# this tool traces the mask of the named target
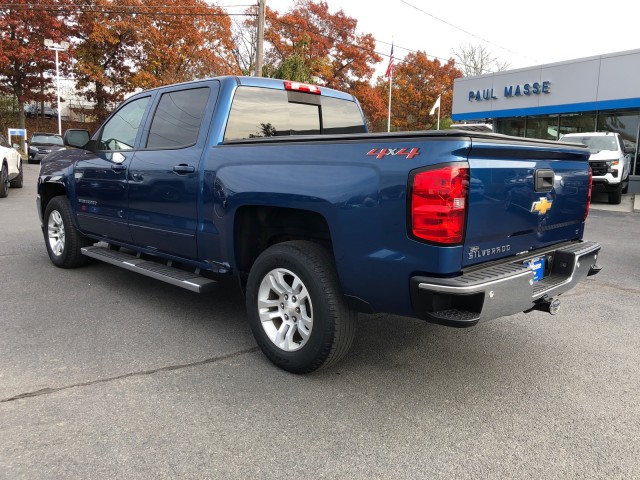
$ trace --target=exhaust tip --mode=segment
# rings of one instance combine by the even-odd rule
[[[552,315],[556,315],[560,308],[561,303],[559,299],[547,298],[538,301],[529,311],[536,310],[546,312]]]
[[[548,310],[551,315],[553,315],[557,314],[560,308],[560,303],[561,303],[559,299],[552,299],[549,304],[549,310]]]

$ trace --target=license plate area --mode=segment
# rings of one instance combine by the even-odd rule
[[[545,257],[538,257],[525,261],[524,264],[528,266],[534,273],[534,277],[533,279],[535,283],[543,279],[545,275],[545,267],[546,261]]]

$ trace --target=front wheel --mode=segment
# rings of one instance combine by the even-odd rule
[[[322,247],[310,241],[292,241],[275,245],[264,251],[254,263],[248,279],[246,300],[249,322],[257,343],[268,358],[280,368],[295,373],[306,373],[335,364],[348,352],[355,334],[356,313],[348,306],[341,292],[332,256]]]
[[[11,188],[22,188],[23,186],[23,170],[22,163],[20,163],[19,168],[19,173],[14,179],[10,181],[10,184]]]
[[[9,187],[10,183],[8,177],[8,168],[6,164],[2,164],[0,171],[0,198],[8,197]]]
[[[622,183],[618,184],[615,190],[609,192],[608,195],[608,203],[610,204],[614,204],[616,205],[621,203],[622,197]]]
[[[74,268],[86,264],[90,258],[81,253],[81,248],[88,246],[92,243],[89,239],[83,236],[75,227],[72,220],[72,213],[67,199],[63,196],[53,197],[47,205],[44,216],[44,227],[43,231],[48,254],[53,264],[62,268]]]

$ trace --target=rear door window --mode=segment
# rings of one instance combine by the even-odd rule
[[[153,118],[147,142],[146,148],[153,149],[186,147],[196,143],[203,117],[210,94],[210,87],[174,91],[163,93]]]

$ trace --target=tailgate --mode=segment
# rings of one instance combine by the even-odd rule
[[[560,242],[582,238],[589,182],[588,163],[589,151],[553,142],[521,141],[504,141],[474,138],[469,157],[470,173],[469,203],[463,263],[466,267],[545,247]]]

